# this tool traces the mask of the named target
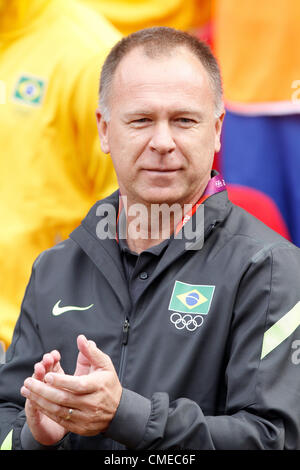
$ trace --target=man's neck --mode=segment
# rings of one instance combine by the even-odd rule
[[[199,200],[203,192],[202,188],[190,201],[184,204],[177,203],[169,204],[165,203],[153,204],[132,203],[123,198],[126,202],[122,205],[126,210],[126,218],[125,223],[126,239],[129,249],[134,252],[139,253],[159,244],[163,241],[170,238],[174,233],[179,224],[181,223],[187,213],[191,211],[193,207]]]
[[[174,228],[180,221],[182,217],[171,215],[168,218],[167,211],[165,211],[157,217],[151,213],[151,208],[147,217],[143,218],[139,217],[138,221],[132,217],[128,217],[127,222],[127,243],[130,250],[139,253],[159,244],[163,241],[170,238],[174,232]]]

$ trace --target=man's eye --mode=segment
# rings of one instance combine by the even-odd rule
[[[176,119],[178,120],[177,121],[182,124],[193,124],[194,122],[195,121],[189,118],[181,117]]]
[[[151,121],[150,120],[149,118],[138,118],[140,119],[136,119],[131,122],[134,124],[143,124]]]

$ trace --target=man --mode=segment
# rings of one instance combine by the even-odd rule
[[[0,338],[6,349],[10,343],[24,293],[33,262],[41,252],[68,237],[69,233],[78,225],[87,211],[97,200],[107,196],[118,187],[111,159],[101,152],[94,113],[97,102],[97,89],[100,67],[111,47],[121,38],[121,34],[105,19],[73,0],[0,0],[0,82],[3,86],[3,94],[0,98],[0,137],[1,147],[0,170],[0,186],[1,190],[0,209],[2,228],[0,235]]]
[[[134,33],[113,47],[102,69],[100,93],[101,97],[97,120],[102,149],[111,154],[118,178],[120,191],[97,203],[68,240],[45,252],[35,262],[7,359],[0,372],[0,419],[2,448],[26,449],[221,449],[300,449],[299,374],[293,356],[299,340],[300,306],[299,288],[300,254],[297,248],[228,200],[224,181],[211,170],[214,153],[219,149],[223,113],[220,76],[216,62],[207,46],[184,33],[167,28],[154,28]],[[154,221],[156,205],[171,209],[167,218],[163,209]]]

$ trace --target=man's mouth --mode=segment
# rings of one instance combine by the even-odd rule
[[[180,168],[143,168],[144,172],[145,171],[156,173],[172,173],[180,170]]]

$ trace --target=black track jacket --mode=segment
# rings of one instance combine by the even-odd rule
[[[69,433],[60,445],[66,449],[231,449],[300,449],[300,250],[241,209],[231,203],[225,191],[207,198],[204,204],[204,245],[198,249],[186,249],[186,238],[172,239],[152,275],[142,281],[144,286],[134,306],[131,301],[116,239],[100,240],[97,235],[100,204],[112,204],[118,208],[118,192],[94,205],[80,226],[63,242],[41,254],[34,264],[11,345],[7,353],[7,363],[0,367],[0,442],[15,449],[21,449],[20,433],[25,421],[24,402],[20,389],[25,378],[32,375],[34,364],[39,361],[44,353],[56,349],[60,351],[65,372],[73,375],[77,356],[76,337],[82,333],[95,342],[112,360],[123,386],[123,393],[117,412],[106,433],[93,437],[84,437]]]

